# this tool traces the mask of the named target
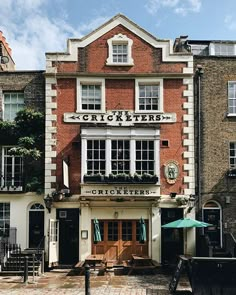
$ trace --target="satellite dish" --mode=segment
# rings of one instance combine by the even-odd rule
[[[9,57],[5,56],[2,56],[1,59],[1,63],[0,61],[1,64],[5,64],[9,62]]]

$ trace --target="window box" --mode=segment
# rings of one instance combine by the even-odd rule
[[[228,170],[227,175],[228,178],[236,178],[236,169],[230,169],[232,170]]]
[[[88,174],[84,175],[84,182],[87,183],[100,183],[104,182],[104,176],[101,174],[86,175]]]

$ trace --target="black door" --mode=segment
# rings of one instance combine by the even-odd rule
[[[78,262],[79,252],[79,209],[57,209],[57,218],[59,221],[59,264],[70,265],[72,265]]]
[[[178,255],[183,254],[183,248],[184,244],[183,239],[183,229],[181,228],[177,229],[173,228],[168,228],[166,229],[162,228],[162,238],[161,253],[162,264],[175,264],[177,261]],[[163,225],[170,222],[183,218],[183,209],[173,209],[165,208],[167,209],[162,208],[161,211],[161,224]]]
[[[31,210],[33,211],[29,211],[29,248],[44,248],[44,239],[43,241],[44,235],[44,211]]]
[[[206,208],[208,209],[204,209],[204,221],[213,225],[204,229],[205,235],[208,235],[210,240],[211,245],[216,246],[220,246],[221,244],[221,234],[220,215],[220,209],[214,209]]]

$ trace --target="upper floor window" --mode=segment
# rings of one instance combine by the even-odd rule
[[[99,174],[109,176],[110,174],[115,175],[134,175],[136,174],[141,175],[146,174],[155,175],[159,175],[159,130],[140,129],[142,128],[133,129],[118,128],[114,130],[103,128],[98,129],[92,128],[84,128],[81,130],[82,146],[82,167],[81,175],[94,175]]]
[[[231,114],[235,114],[236,116],[236,81],[229,81],[228,84],[228,113]]]
[[[236,169],[236,142],[230,142],[229,149],[229,159],[230,169]]]
[[[215,54],[216,55],[222,55],[220,56],[224,55],[226,56],[235,55],[235,48],[234,50],[235,45],[233,44],[223,44],[219,43],[221,44],[214,44]]]
[[[0,151],[1,155],[1,188],[4,190],[22,190],[23,176],[23,158],[20,156],[11,155],[10,152],[11,147],[2,147]]]
[[[136,96],[136,112],[140,111],[143,112],[159,112],[163,111],[163,81],[159,79],[137,79],[136,82],[136,92],[135,90]]]
[[[104,112],[105,108],[105,80],[96,78],[91,79],[78,78],[77,81],[77,112]]]
[[[21,92],[6,92],[4,93],[3,102],[3,119],[5,120],[12,121],[15,119],[16,115],[16,113],[24,108],[24,94]]]
[[[10,223],[10,203],[0,203],[0,237],[9,237]]]
[[[121,34],[116,35],[107,41],[108,43],[108,52],[107,65],[118,65],[131,66],[133,65],[132,52],[132,47],[133,41],[127,37],[128,36]]]

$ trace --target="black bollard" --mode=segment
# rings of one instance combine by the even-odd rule
[[[24,261],[24,283],[27,283],[28,281],[28,256],[25,256]]]
[[[86,264],[85,267],[85,295],[90,295],[90,268],[88,264]]]

